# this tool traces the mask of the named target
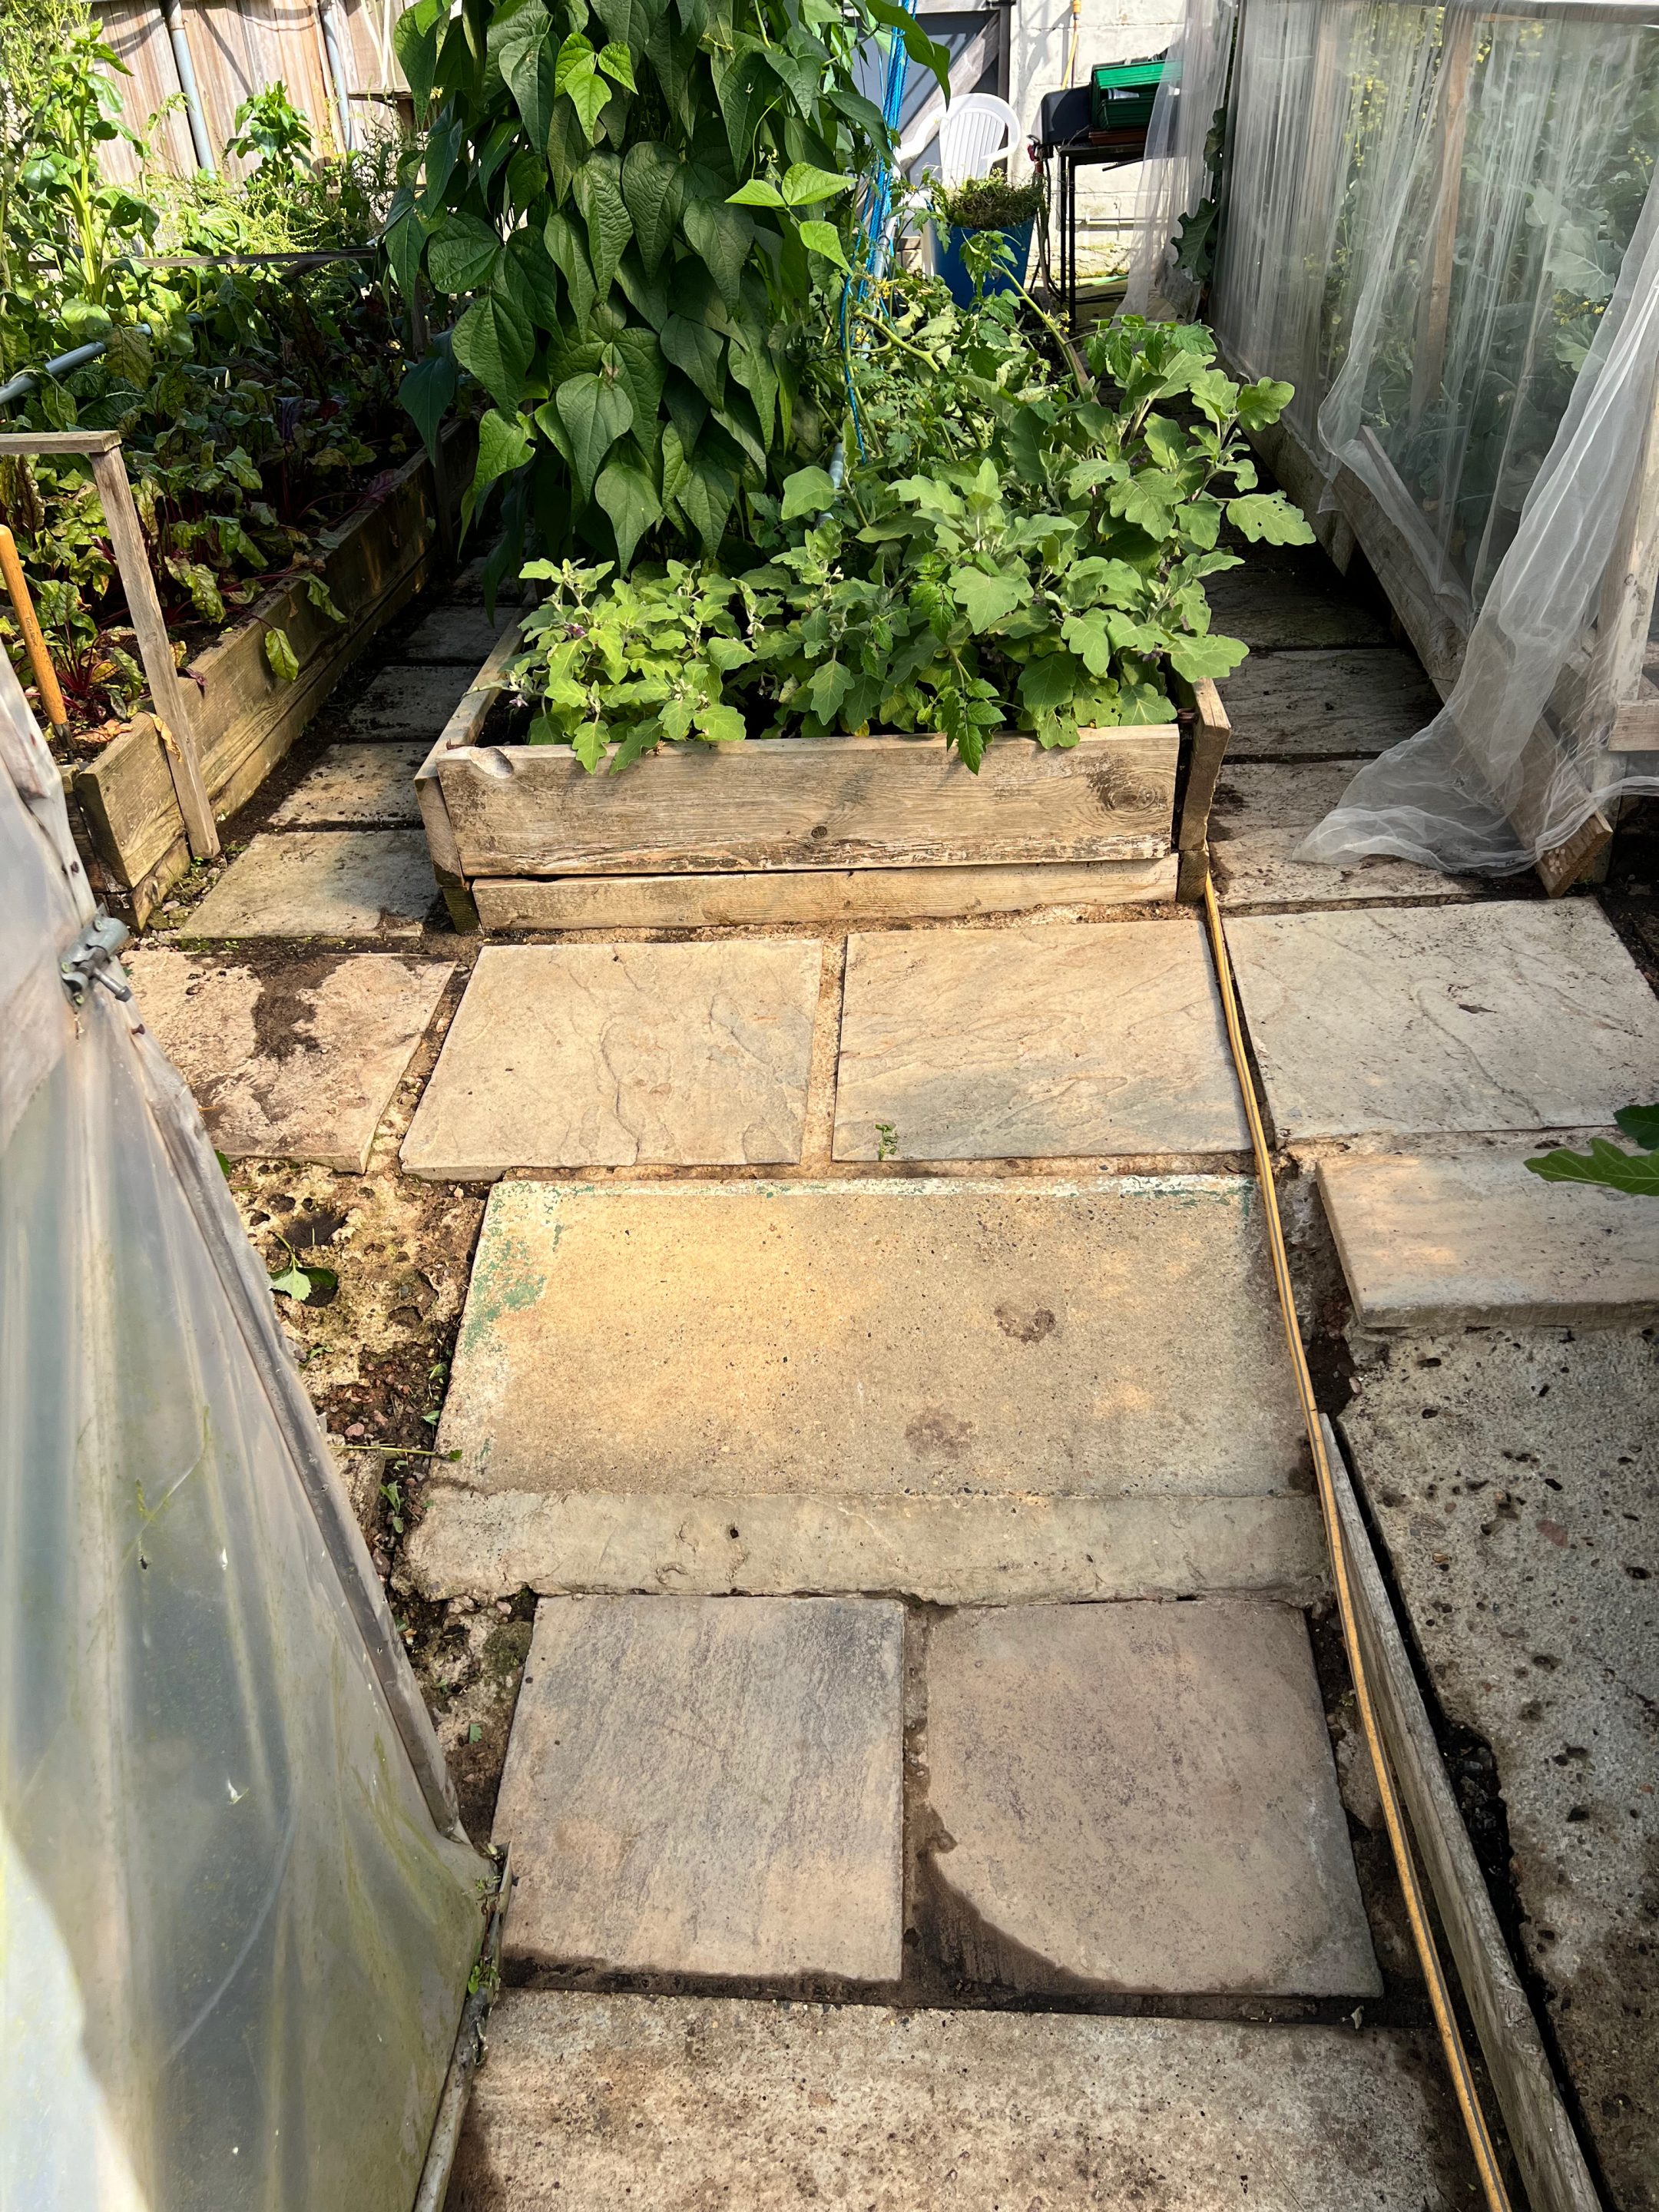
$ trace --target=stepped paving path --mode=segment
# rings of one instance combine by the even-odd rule
[[[1011,917],[794,927],[734,898],[727,922],[666,934],[629,926],[482,947],[450,932],[410,808],[411,773],[496,635],[466,576],[426,606],[234,830],[230,862],[133,967],[141,1006],[195,1087],[257,1236],[287,1182],[391,1222],[405,1282],[450,1296],[429,1224],[481,1218],[453,1352],[430,1361],[429,1459],[347,1464],[477,1834],[513,1848],[504,1975],[448,2200],[453,2212],[822,2204],[880,2212],[1468,2206],[1474,2182],[1413,1961],[1330,1613],[1323,1542],[1212,967],[1192,910],[1145,902]],[[1218,800],[1215,859],[1245,1011],[1286,1173],[1307,1325],[1352,1396],[1328,1395],[1464,1761],[1495,1763],[1520,1858],[1469,1796],[1483,1861],[1552,2013],[1616,2212],[1650,2203],[1638,2157],[1659,2053],[1620,1994],[1643,1987],[1652,1796],[1628,1778],[1650,1742],[1656,1486],[1636,1395],[1651,1378],[1659,1259],[1596,1194],[1544,1187],[1521,1164],[1540,1132],[1605,1131],[1616,1108],[1659,1095],[1659,1025],[1649,987],[1591,896],[1549,906],[1389,863],[1315,871],[1292,852],[1357,764],[1422,726],[1434,701],[1382,613],[1314,554],[1284,549],[1217,581],[1216,623],[1257,648],[1226,694],[1238,736]],[[325,1413],[349,1395],[326,1312],[288,1316]]]

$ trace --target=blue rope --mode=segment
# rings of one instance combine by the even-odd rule
[[[866,186],[849,273],[842,285],[839,320],[844,380],[860,460],[866,453],[855,386],[850,367],[850,319],[853,305],[871,297],[884,267],[892,243],[892,165],[884,151]],[[907,83],[908,63],[902,31],[895,26],[889,30],[881,107],[890,137],[897,134]],[[914,14],[917,0],[900,0],[908,13]]]

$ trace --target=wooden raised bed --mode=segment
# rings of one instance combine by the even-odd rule
[[[521,647],[516,626],[500,639],[418,773],[416,787],[435,872],[458,928],[501,931],[855,919],[1022,910],[1047,904],[1160,900],[1201,896],[1207,811],[1229,733],[1218,693],[1207,683],[1188,693],[1188,725],[1086,732],[1076,749],[1045,752],[1029,737],[1000,736],[975,776],[947,752],[942,737],[896,735],[782,739],[669,749],[619,775],[588,775],[566,748],[490,741],[490,724],[504,720],[498,676]]]
[[[221,820],[245,804],[299,736],[343,673],[388,619],[430,580],[453,538],[455,501],[470,467],[471,425],[457,424],[445,436],[441,501],[438,476],[423,451],[403,464],[382,496],[361,505],[319,537],[325,583],[346,620],[338,623],[311,605],[304,579],[280,582],[185,670],[194,729],[213,811]],[[140,928],[190,864],[189,847],[160,734],[146,713],[73,777],[72,792],[83,810],[94,848],[112,881],[124,890]],[[297,679],[285,684],[271,673],[264,656],[264,639],[273,626],[285,630],[301,665]]]

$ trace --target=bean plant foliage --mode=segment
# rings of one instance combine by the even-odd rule
[[[852,83],[854,49],[878,25],[897,28],[914,57],[943,75],[945,56],[893,0],[418,0],[396,26],[397,54],[428,125],[423,161],[393,204],[386,242],[396,277],[411,293],[419,277],[457,307],[452,331],[404,378],[404,402],[430,442],[467,372],[489,396],[467,513],[499,483],[506,530],[495,575],[505,574],[531,521],[543,545],[605,551],[624,572],[647,538],[716,551],[740,499],[763,490],[814,431],[798,413],[811,292],[847,265],[842,229],[856,178],[885,136],[881,113]]]
[[[526,648],[507,678],[535,708],[531,741],[569,743],[588,769],[621,769],[657,744],[887,730],[939,731],[973,769],[998,728],[1025,730],[1047,748],[1075,745],[1082,728],[1172,720],[1170,678],[1224,678],[1247,648],[1211,630],[1206,580],[1241,562],[1221,541],[1310,543],[1307,522],[1278,492],[1261,489],[1242,432],[1273,422],[1292,394],[1284,383],[1237,384],[1218,370],[1206,331],[1126,319],[1090,339],[1087,377],[1060,368],[1030,336],[1029,311],[1006,294],[960,311],[931,279],[896,279],[851,346],[866,453],[840,483],[811,463],[752,501],[757,560],[739,570],[678,561],[619,579],[608,565],[545,560],[524,571],[548,593],[526,622]]]

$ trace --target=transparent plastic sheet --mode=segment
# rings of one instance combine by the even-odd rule
[[[1224,99],[1238,0],[1189,0],[1185,19],[1170,43],[1148,131],[1137,211],[1137,231],[1125,301],[1126,313],[1188,319],[1198,306],[1199,285],[1176,261],[1176,233],[1183,218],[1197,211],[1208,190],[1205,142]]]
[[[313,1417],[274,1398],[260,1347],[272,1304],[188,1097],[129,1008],[94,982],[77,1012],[61,985],[58,963],[93,911],[70,843],[57,773],[0,655],[0,1982],[9,2071],[0,2112],[0,2201],[34,2212],[409,2212],[480,1935],[478,1856],[440,1828],[363,1635],[365,1590],[350,1589],[307,1488],[301,1462],[328,1449]],[[245,1304],[228,1288],[227,1267],[241,1268]]]

